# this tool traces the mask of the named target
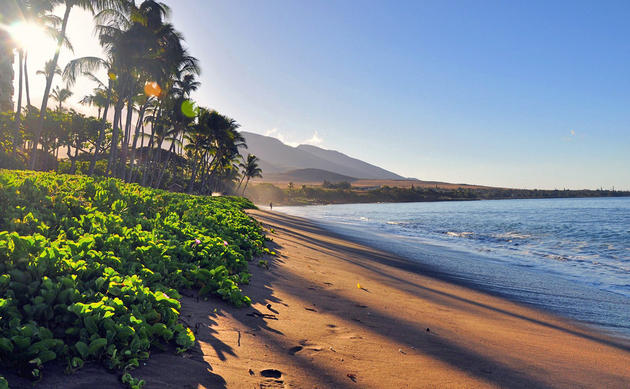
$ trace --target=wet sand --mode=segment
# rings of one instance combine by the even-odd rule
[[[251,264],[252,283],[243,289],[253,300],[253,307],[237,309],[215,298],[205,300],[190,296],[183,299],[182,318],[197,334],[198,346],[182,355],[154,352],[150,360],[132,373],[147,381],[146,388],[395,388],[453,387],[472,388],[492,387],[630,388],[630,344],[547,313],[428,275],[421,266],[387,253],[345,240],[302,219],[275,212],[251,211],[251,215],[262,223],[273,240],[271,246],[280,256],[267,258],[269,269]],[[72,376],[64,376],[61,369],[47,369],[45,378],[37,387],[84,388],[121,387],[116,375],[96,367],[89,367]]]

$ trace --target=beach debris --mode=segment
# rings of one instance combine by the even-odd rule
[[[266,307],[267,309],[276,314],[278,314],[280,313],[276,310],[272,308],[271,304],[267,304]]]
[[[367,305],[360,304],[356,304],[355,306],[361,308],[367,308]]]
[[[249,372],[249,374],[253,376],[254,374],[255,376],[255,372],[250,368],[248,372]]]
[[[362,289],[361,285],[359,284],[361,283],[357,283],[357,287],[358,289]]]
[[[306,307],[303,308],[308,311],[317,312],[317,310],[312,308]]]
[[[348,373],[347,376],[349,379],[356,383],[357,381],[357,375],[353,373]]]
[[[298,352],[302,350],[304,348],[301,346],[294,346],[288,350],[288,354],[290,355],[294,355]]]
[[[330,345],[329,350],[331,350],[333,352],[338,352],[331,346]]]
[[[277,379],[281,378],[282,374],[279,370],[275,369],[265,369],[260,372],[260,375],[264,377]]]
[[[238,334],[237,344],[239,348],[241,345],[241,332],[240,330],[235,328],[235,330]]]
[[[406,355],[407,353],[401,349],[400,350],[400,347],[398,351],[403,354]]]
[[[430,329],[428,328],[426,328],[426,332],[430,332]]]

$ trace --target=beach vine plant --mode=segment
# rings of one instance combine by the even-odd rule
[[[173,345],[179,353],[194,345],[194,333],[179,321],[181,304],[179,290],[194,289],[200,295],[215,295],[237,306],[250,305],[250,299],[241,292],[239,285],[249,282],[248,260],[269,251],[263,246],[265,238],[260,227],[242,211],[253,206],[247,199],[232,197],[201,197],[146,188],[112,179],[42,173],[0,170],[0,334],[0,364],[34,379],[40,378],[45,364],[54,360],[63,360],[69,373],[81,368],[88,361],[100,361],[108,368],[122,371],[122,379],[129,387],[141,387],[143,382],[128,374],[155,349]]]

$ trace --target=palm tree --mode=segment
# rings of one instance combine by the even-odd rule
[[[93,106],[97,108],[97,118],[101,118],[101,114],[103,110],[108,103],[107,98],[107,91],[101,86],[94,88],[92,93],[85,96],[79,101],[80,104],[89,106]]]
[[[73,93],[70,89],[66,88],[59,88],[59,86],[56,86],[53,90],[51,94],[51,96],[54,100],[58,102],[58,106],[57,108],[58,112],[62,112],[63,108],[63,103],[69,98],[73,95]]]
[[[95,92],[94,96],[105,96],[103,103],[103,114],[98,136],[88,171],[88,175],[93,175],[97,159],[101,151],[101,145],[105,138],[105,132],[106,124],[109,108],[112,103],[113,88],[117,78],[114,72],[114,61],[110,54],[106,59],[95,57],[83,57],[72,60],[65,67],[63,73],[63,78],[69,86],[73,86],[80,74],[89,78],[98,84],[100,93]],[[104,83],[95,76],[94,72],[101,69],[106,70],[108,75],[108,83],[106,89]],[[86,100],[87,96],[80,101],[90,104],[92,100]],[[99,108],[99,117],[100,115],[100,106]],[[106,92],[102,93],[105,88]]]
[[[259,159],[254,155],[248,154],[246,162],[239,165],[243,170],[243,176],[246,180],[245,185],[243,188],[242,195],[244,195],[247,186],[250,179],[257,177],[262,177],[262,169],[259,168],[258,163]]]
[[[75,7],[77,7],[91,11],[93,13],[95,9],[102,9],[110,7],[115,7],[124,8],[129,3],[125,0],[50,0],[54,5],[61,4],[65,5],[64,15],[62,19],[56,46],[55,53],[51,61],[51,68],[56,69],[62,45],[66,39],[66,31],[71,10]],[[45,88],[40,111],[39,123],[35,131],[33,142],[33,152],[31,157],[30,166],[33,170],[36,165],[36,155],[35,151],[39,143],[44,124],[44,119],[48,104],[48,100],[55,72],[52,72],[47,75]]]
[[[36,71],[36,75],[42,75],[46,78],[49,78],[55,75],[62,75],[62,71],[58,65],[53,63],[52,60],[48,60],[45,64],[43,69],[38,70]]]

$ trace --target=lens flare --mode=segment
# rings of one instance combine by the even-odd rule
[[[199,110],[195,103],[190,100],[184,100],[181,105],[181,110],[183,115],[189,118],[193,118],[197,116]]]
[[[6,28],[15,44],[20,48],[28,50],[30,52],[42,50],[50,45],[50,38],[41,27],[36,24],[24,22],[18,22],[11,25]]]
[[[159,97],[161,93],[161,88],[157,82],[147,82],[144,87],[144,91],[147,96],[152,97]]]

